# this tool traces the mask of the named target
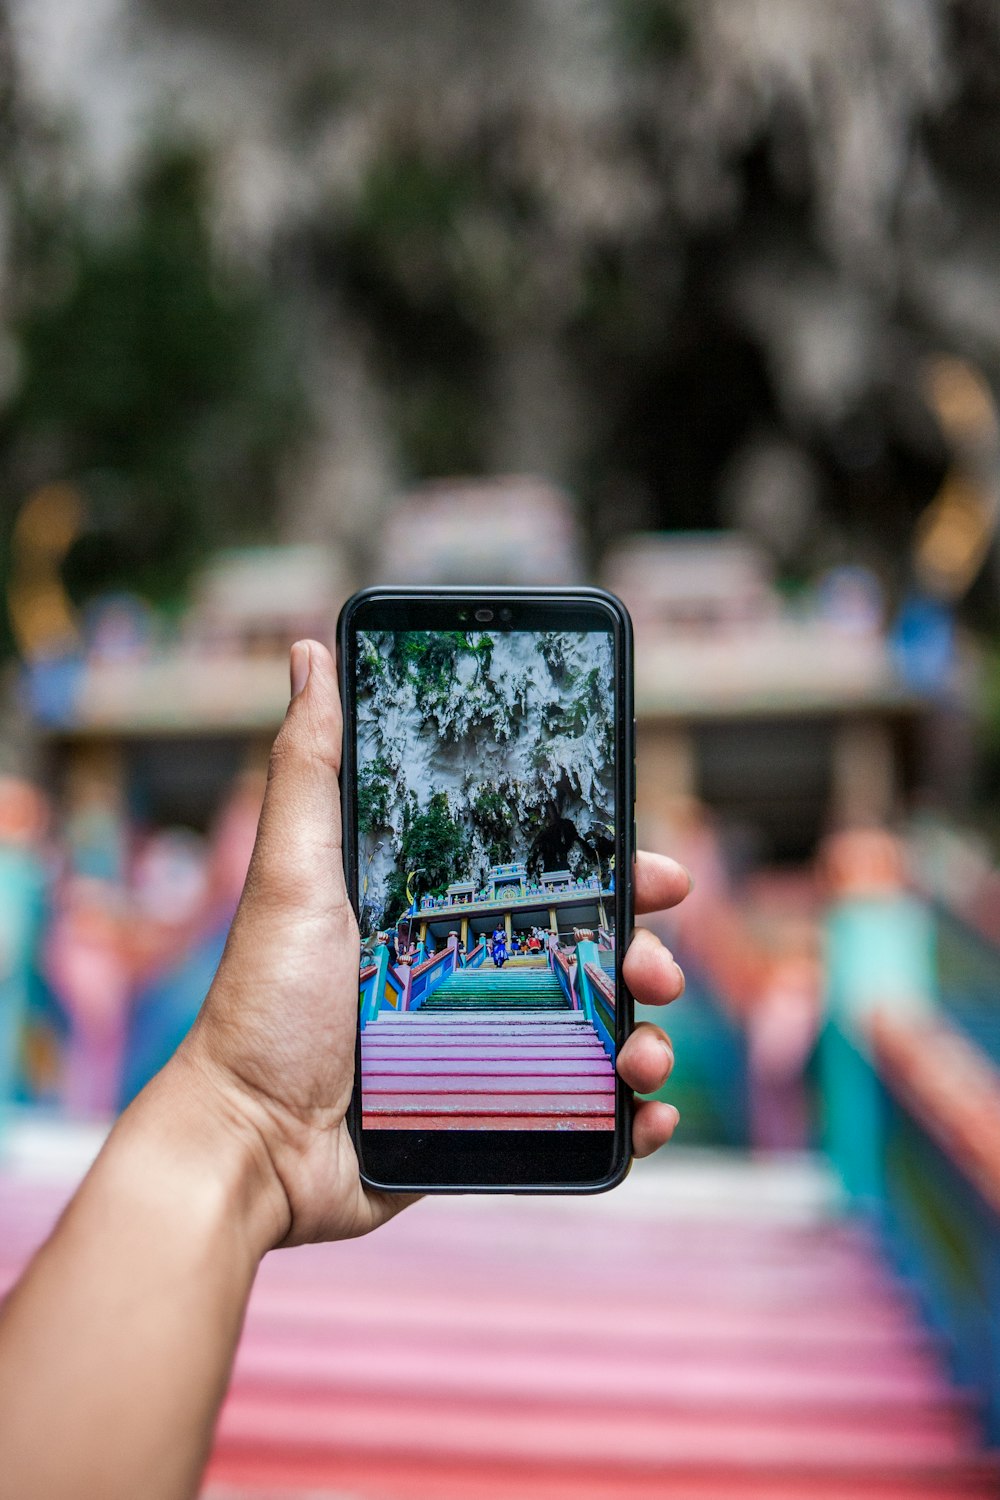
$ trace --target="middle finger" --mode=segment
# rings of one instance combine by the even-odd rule
[[[664,1086],[672,1071],[674,1059],[672,1047],[668,1038],[660,1027],[643,1021],[637,1025],[621,1048],[617,1062],[618,1073],[626,1084],[641,1094],[654,1093]]]
[[[683,991],[685,982],[683,972],[663,943],[649,929],[639,928],[634,933],[623,962],[623,977],[633,998],[640,1003],[650,1005],[664,1005],[676,999]]]

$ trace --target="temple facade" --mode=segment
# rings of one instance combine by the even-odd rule
[[[434,951],[447,941],[451,933],[457,933],[462,950],[469,953],[498,927],[505,929],[509,942],[515,932],[526,933],[537,927],[571,942],[574,929],[609,930],[608,914],[613,908],[613,884],[605,887],[597,874],[574,877],[568,869],[542,872],[536,877],[529,877],[525,862],[492,865],[484,885],[468,880],[453,882],[442,896],[423,896],[410,918],[417,941],[424,952]]]

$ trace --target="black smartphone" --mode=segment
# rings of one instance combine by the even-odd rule
[[[357,1060],[351,1126],[364,1180],[385,1191],[587,1192],[611,1188],[625,1175],[631,1158],[631,1096],[617,1078],[614,1059],[631,1026],[632,1005],[621,978],[622,953],[632,927],[634,768],[631,623],[620,601],[596,589],[553,590],[376,588],[354,595],[341,612],[337,638],[345,723],[342,787],[345,866],[361,934]]]

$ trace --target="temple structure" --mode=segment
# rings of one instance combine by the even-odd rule
[[[543,872],[536,878],[529,878],[526,864],[520,861],[492,866],[483,887],[470,880],[458,881],[448,886],[444,896],[423,896],[412,916],[417,942],[424,952],[437,950],[455,932],[462,950],[469,953],[498,927],[505,929],[509,941],[515,932],[527,933],[536,926],[571,941],[574,929],[607,930],[614,885],[603,886],[598,874],[574,878],[568,869]]]

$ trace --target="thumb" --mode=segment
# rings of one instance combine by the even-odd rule
[[[339,777],[342,746],[342,720],[336,670],[331,653],[317,641],[304,640],[292,646],[290,662],[292,697],[270,755],[267,785],[241,908],[247,904],[288,907],[307,914],[347,905],[343,860]]]

